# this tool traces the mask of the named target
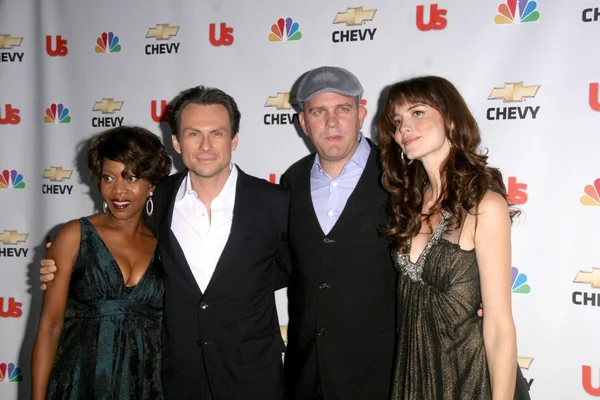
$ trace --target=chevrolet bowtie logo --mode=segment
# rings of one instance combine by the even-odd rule
[[[277,96],[269,96],[265,104],[265,107],[276,107],[277,110],[286,109],[291,109],[291,98],[289,92],[284,93],[278,92]]]
[[[578,272],[575,278],[574,283],[586,283],[591,284],[591,288],[600,288],[600,268],[592,268],[592,272],[580,271]]]
[[[18,231],[7,231],[5,230],[4,232],[0,233],[0,242],[1,242],[6,245],[7,244],[15,245],[19,242],[25,242],[28,236],[28,234],[21,234],[16,232]]]
[[[529,368],[532,363],[534,359],[535,358],[525,357],[520,357],[519,355],[518,360],[518,364],[520,368],[525,369],[529,369]]]
[[[21,37],[13,37],[9,34],[2,34],[4,35],[0,35],[0,49],[10,49],[17,46],[20,46],[21,43],[23,38]]]
[[[70,179],[72,174],[72,170],[65,170],[64,171],[62,167],[51,167],[50,169],[46,170],[44,170],[43,177],[44,179],[48,179],[52,181],[59,181],[61,182],[67,179]]]
[[[372,21],[375,15],[376,9],[370,10],[363,10],[362,6],[355,8],[347,8],[347,12],[341,12],[337,13],[333,23],[346,23],[347,26],[356,25],[362,25],[366,21]]]
[[[523,82],[519,82],[517,83],[505,83],[504,88],[494,88],[491,93],[488,99],[490,100],[495,99],[503,99],[504,102],[522,102],[524,98],[531,98],[535,97],[539,89],[540,85],[526,86],[523,85]]]
[[[149,28],[147,33],[146,38],[150,38],[154,37],[158,40],[166,40],[173,36],[177,35],[179,28],[179,26],[170,27],[169,24],[157,24],[155,28]]]
[[[100,111],[104,114],[111,114],[117,111],[121,110],[122,106],[124,102],[122,101],[116,101],[112,98],[109,99],[105,98],[99,102],[95,102],[93,109],[93,111]]]

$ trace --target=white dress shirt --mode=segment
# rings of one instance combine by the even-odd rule
[[[211,217],[210,221],[207,208],[192,188],[191,183],[190,172],[184,179],[177,193],[174,208],[171,229],[178,241],[199,287],[204,293],[212,276],[229,236],[232,223],[238,173],[237,169],[231,162],[230,167],[231,172],[223,188],[217,197],[210,203]]]

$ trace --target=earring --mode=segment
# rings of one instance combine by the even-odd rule
[[[103,201],[103,213],[106,213],[107,211],[108,206],[106,202],[107,201]]]
[[[449,144],[450,148],[454,147],[453,146],[451,140],[450,142],[450,137],[453,137],[456,131],[454,127],[451,127],[450,131],[450,135],[447,137],[446,138]]]
[[[407,156],[406,158],[404,153],[401,149],[401,158],[408,160],[408,159]],[[410,165],[414,160],[411,159],[411,160],[406,163],[406,165]]]
[[[146,211],[148,216],[151,216],[153,213],[154,204],[153,206],[153,200],[152,195],[153,197],[153,192],[150,192],[146,204]]]

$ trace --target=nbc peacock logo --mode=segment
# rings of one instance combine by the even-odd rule
[[[21,369],[13,363],[0,363],[0,383],[18,383],[22,381],[23,377],[21,373]]]
[[[69,114],[69,109],[61,103],[58,104],[54,103],[47,107],[44,118],[44,122],[50,124],[56,124],[60,123],[63,124],[71,122],[71,118]]]
[[[271,26],[271,32],[268,37],[269,42],[275,42],[296,41],[302,39],[302,34],[299,30],[299,23],[294,21],[292,18],[288,17],[289,18],[279,18],[277,22]]]
[[[537,21],[540,17],[540,13],[537,9],[537,1],[531,0],[507,0],[505,3],[501,3],[498,7],[498,13],[493,20],[497,24],[513,24],[533,22]]]
[[[589,184],[584,187],[584,192],[585,194],[580,197],[580,204],[587,206],[600,206],[600,177],[593,182],[593,184]]]
[[[519,294],[528,294],[531,292],[531,288],[529,284],[527,284],[528,278],[526,274],[519,272],[519,269],[516,267],[512,267],[511,272],[511,289],[512,293]]]
[[[24,189],[26,185],[24,181],[23,175],[17,172],[17,170],[4,170],[0,176],[0,189]]]
[[[112,32],[104,32],[96,39],[95,53],[103,54],[108,53],[115,53],[121,51],[121,46],[119,43],[119,37]]]

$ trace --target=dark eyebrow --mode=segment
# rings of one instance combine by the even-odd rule
[[[202,133],[202,131],[191,127],[188,127],[183,129],[183,132],[189,132],[189,131],[193,132]],[[222,127],[220,127],[218,128],[212,129],[212,130],[207,133],[223,132],[227,130],[226,129]]]
[[[423,103],[416,103],[412,105],[408,108],[408,110],[412,110],[412,109],[417,107],[420,106],[425,106],[425,104]]]

